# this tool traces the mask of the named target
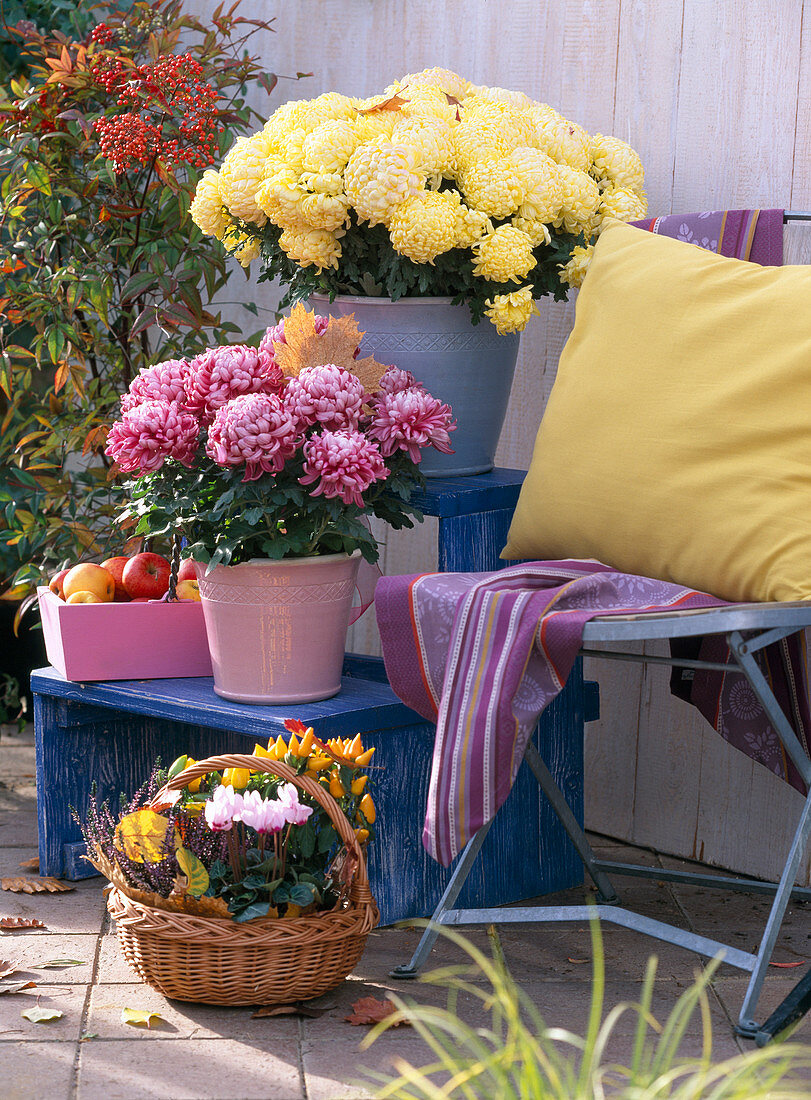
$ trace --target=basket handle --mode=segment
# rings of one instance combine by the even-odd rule
[[[360,903],[373,900],[369,887],[365,857],[352,827],[338,803],[320,783],[306,775],[300,775],[283,761],[250,755],[228,754],[208,758],[190,766],[167,781],[161,791],[180,790],[199,777],[228,768],[237,768],[275,775],[293,784],[316,800],[327,813],[341,840],[356,863],[351,889],[353,900]]]

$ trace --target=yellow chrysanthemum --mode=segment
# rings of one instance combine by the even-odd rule
[[[259,256],[260,249],[258,240],[251,235],[242,230],[236,229],[228,229],[224,237],[224,243],[229,252],[240,263],[243,268],[247,268],[253,260]]]
[[[468,90],[483,100],[503,103],[516,107],[523,111],[532,107],[534,101],[523,92],[497,87],[479,86]]]
[[[222,199],[232,216],[261,226],[265,224],[266,214],[256,205],[255,196],[262,181],[264,167],[268,154],[267,136],[261,132],[249,138],[239,138],[224,159],[219,174],[219,185]]]
[[[627,188],[641,193],[644,183],[644,170],[640,157],[631,146],[617,138],[600,134],[596,134],[591,137],[590,152],[593,164],[592,171],[604,187],[608,183],[618,188]]]
[[[275,174],[262,182],[255,196],[256,203],[263,212],[274,224],[284,227],[293,227],[302,224],[301,203],[307,193],[298,184],[298,176],[293,170],[288,168]]]
[[[265,124],[263,130],[268,143],[269,151],[280,152],[283,143],[290,130],[301,127],[309,106],[310,100],[294,100],[281,105],[271,116]]]
[[[469,96],[465,99],[463,116],[460,122],[460,127],[469,127],[475,130],[485,130],[496,135],[498,143],[497,151],[502,155],[506,155],[519,146],[529,146],[535,143],[536,129],[528,112],[508,103],[476,96]]]
[[[457,108],[449,102],[448,96],[440,87],[426,85],[412,88],[406,88],[400,93],[407,101],[400,109],[399,113],[402,118],[407,119],[425,120],[432,119],[443,121],[450,125],[457,122]]]
[[[210,169],[205,171],[197,185],[195,196],[188,210],[192,220],[206,235],[221,238],[230,221],[228,214],[224,207],[219,184],[219,175],[217,171]]]
[[[474,260],[474,274],[490,281],[503,282],[513,281],[519,282],[528,275],[537,262],[532,249],[532,242],[526,234],[512,226],[505,225],[500,227],[473,246]]]
[[[595,182],[585,173],[565,165],[558,165],[557,170],[562,184],[562,206],[560,215],[552,222],[557,228],[563,227],[568,233],[577,234],[583,231],[588,239],[599,220],[597,213],[600,201],[600,192]]]
[[[343,235],[342,231],[329,232],[325,230],[312,228],[304,230],[284,230],[279,239],[279,244],[288,257],[303,266],[313,266],[320,270],[326,267],[336,268],[341,255],[341,246],[338,238]]]
[[[304,155],[303,148],[309,132],[303,127],[297,127],[288,131],[281,143],[281,155],[286,165],[299,174],[304,168]]]
[[[423,191],[400,204],[392,216],[389,225],[390,238],[395,251],[406,256],[416,263],[432,263],[437,256],[457,246],[457,216],[459,205],[458,196],[455,200],[452,192]]]
[[[460,181],[464,195],[470,205],[495,218],[504,218],[515,212],[524,200],[524,186],[511,160],[507,156],[497,159],[477,161],[464,171]]]
[[[471,247],[487,235],[493,233],[493,226],[489,217],[482,211],[473,209],[465,204],[457,191],[446,192],[458,197],[456,234],[458,247]]]
[[[414,74],[406,74],[398,83],[402,87],[407,85],[411,87],[423,85],[436,86],[446,93],[458,99],[465,95],[469,86],[469,82],[457,74],[447,69],[434,67],[426,69]]]
[[[613,218],[627,222],[634,221],[645,217],[647,210],[647,200],[629,188],[608,188],[602,192],[599,210],[600,219]]]
[[[493,299],[486,300],[485,314],[495,326],[500,336],[522,331],[533,314],[539,315],[539,311],[533,300],[531,287],[527,286],[508,294],[495,295]]]
[[[341,173],[358,144],[358,137],[354,126],[348,120],[338,119],[323,122],[307,135],[302,145],[303,161],[303,170],[318,173]]]
[[[454,149],[452,139],[452,129],[450,124],[440,119],[420,119],[408,118],[398,123],[392,134],[392,142],[407,144],[416,150],[418,168],[428,174],[451,177],[454,158]]]
[[[317,193],[303,195],[299,203],[299,210],[302,218],[310,227],[328,230],[335,230],[346,225],[348,221],[348,203],[345,196],[334,196]]]
[[[576,288],[581,286],[588,269],[594,249],[592,245],[584,247],[575,245],[570,260],[564,265],[559,265],[561,281],[566,283],[570,286]]]
[[[352,121],[357,113],[354,100],[347,96],[336,92],[327,92],[307,102],[306,107],[302,113],[301,124],[309,133],[326,121],[339,120]]]
[[[551,243],[551,234],[546,224],[539,220],[532,218],[528,218],[518,215],[511,218],[511,225],[525,233],[530,238],[533,248],[543,245]]]
[[[509,157],[524,188],[524,196],[518,211],[521,217],[543,222],[551,222],[560,214],[563,195],[562,183],[555,163],[548,155],[537,149],[526,147],[519,147]]]
[[[381,223],[386,224],[391,215],[399,204],[422,190],[425,180],[425,174],[417,170],[417,153],[409,146],[381,140],[360,146],[351,157],[344,173],[344,186],[349,201],[361,219],[369,222],[371,226]]]
[[[299,184],[308,191],[328,195],[337,195],[343,192],[343,177],[341,173],[316,172],[310,172],[304,171],[299,178]]]
[[[535,128],[538,147],[559,163],[567,165],[579,171],[587,172],[591,163],[590,142],[589,135],[581,126],[561,117],[550,116]]]
[[[359,144],[364,144],[383,139],[389,139],[400,117],[399,112],[391,111],[379,111],[369,114],[358,114],[353,123]],[[375,101],[380,101],[378,96]]]

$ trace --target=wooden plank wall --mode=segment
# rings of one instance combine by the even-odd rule
[[[312,71],[313,77],[295,84],[283,79],[271,97],[258,92],[254,103],[266,115],[288,98],[312,97],[330,89],[363,96],[381,91],[395,77],[433,65],[451,68],[478,82],[518,89],[549,103],[591,131],[610,132],[632,143],[643,157],[651,213],[762,206],[808,209],[811,199],[811,0],[620,0],[377,0],[243,0],[242,15],[276,17],[275,34],[267,36],[267,68],[281,74]],[[589,728],[587,743],[587,823],[601,832],[752,873],[771,876],[782,859],[788,829],[783,786],[704,729],[689,707],[668,698],[661,674],[601,663],[603,718]],[[572,326],[574,303],[546,303],[524,334],[509,412],[496,460],[503,466],[526,467],[562,346]],[[436,525],[428,521],[422,531],[387,537],[381,565],[391,574],[432,568],[435,558]],[[275,305],[274,292],[236,275],[232,283],[234,300],[255,300],[269,312]],[[373,653],[379,644],[371,614],[352,631],[351,647]],[[798,228],[789,243],[796,260],[811,261],[811,240]],[[189,0],[188,6],[205,15],[215,0]],[[253,332],[257,322],[246,315],[246,329]]]

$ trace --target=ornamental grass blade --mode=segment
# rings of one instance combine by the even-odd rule
[[[44,969],[69,967],[87,964],[82,960],[56,958],[37,964],[32,964],[30,969]]]

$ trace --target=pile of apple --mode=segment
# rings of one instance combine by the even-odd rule
[[[142,552],[131,556],[114,556],[97,565],[93,563],[81,563],[57,573],[49,583],[49,590],[69,604],[82,604],[120,602],[147,602],[161,599],[168,592],[171,567],[167,558],[152,552]],[[176,593],[179,600],[201,600],[193,560],[185,559],[180,563]]]

